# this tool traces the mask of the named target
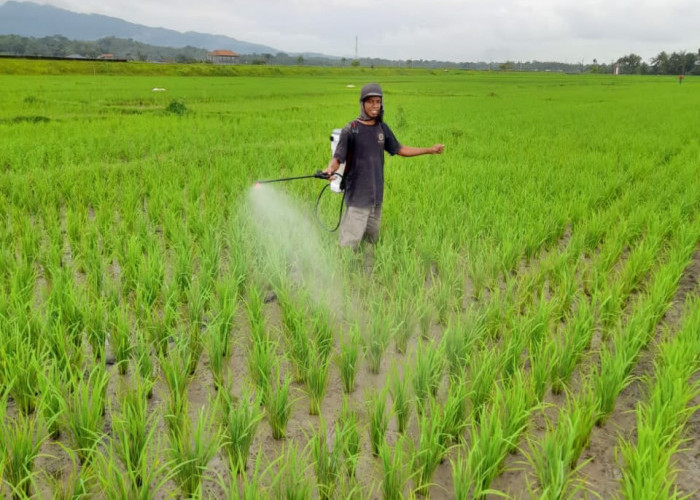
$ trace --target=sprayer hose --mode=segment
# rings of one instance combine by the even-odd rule
[[[331,183],[327,183],[321,190],[317,198],[316,204],[314,213],[317,221],[322,228],[329,232],[335,232],[339,228],[342,218],[344,206],[344,192],[340,205],[338,221],[334,228],[330,228],[324,224],[321,220],[319,216],[319,209],[320,201],[324,193],[329,187]],[[335,175],[340,175],[339,173]]]

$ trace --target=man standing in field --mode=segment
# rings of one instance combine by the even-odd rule
[[[384,173],[384,150],[393,155],[410,157],[428,154],[441,154],[445,147],[440,143],[428,148],[423,148],[401,145],[390,129],[383,121],[384,110],[382,89],[377,83],[370,83],[362,88],[360,96],[360,116],[345,126],[342,131],[334,155],[324,173],[332,177],[342,163],[346,163],[343,181],[346,209],[341,222],[339,233],[339,244],[343,247],[349,247],[356,251],[360,243],[364,239],[371,244],[376,243],[379,235],[383,197]]]

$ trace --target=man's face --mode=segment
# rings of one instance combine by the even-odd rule
[[[371,118],[377,118],[380,114],[382,103],[382,98],[378,96],[371,96],[364,100],[363,103],[364,110],[366,115]]]

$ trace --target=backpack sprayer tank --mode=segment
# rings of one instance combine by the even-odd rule
[[[343,191],[340,186],[341,186],[341,177],[344,173],[345,163],[342,163],[336,172],[341,175],[335,177],[330,183],[330,187],[333,192],[338,193],[342,193]],[[334,154],[340,139],[341,129],[333,129],[332,133],[330,137],[331,144],[331,156]]]

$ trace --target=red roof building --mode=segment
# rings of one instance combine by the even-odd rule
[[[239,54],[229,50],[215,50],[208,53],[208,61],[214,64],[237,64],[239,56]]]

